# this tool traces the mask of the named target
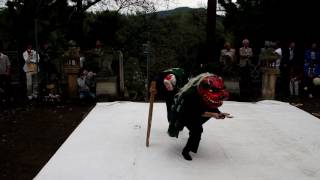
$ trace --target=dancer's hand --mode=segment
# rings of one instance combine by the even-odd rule
[[[203,112],[205,113],[201,116],[206,117],[208,117],[218,119],[224,119],[225,117],[226,116],[221,113],[209,112]]]
[[[228,113],[222,113],[224,112],[218,113],[210,112],[206,112],[201,116],[206,117],[212,117],[216,119],[225,119],[226,117],[229,118],[233,118],[233,116],[232,116]]]
[[[219,113],[222,114],[227,118],[233,118],[232,114],[231,116],[230,113]]]

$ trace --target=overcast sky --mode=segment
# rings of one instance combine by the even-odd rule
[[[162,10],[169,9],[173,9],[179,7],[188,7],[195,8],[202,7],[206,7],[207,3],[207,0],[170,0],[169,3],[158,3],[160,1],[156,1],[158,4],[158,5],[157,9]]]
[[[173,9],[179,7],[189,7],[193,8],[206,7],[207,5],[207,1],[209,0],[169,0],[169,3],[165,3],[159,4],[157,8],[158,10]],[[159,0],[153,0],[157,3],[159,3]],[[238,0],[233,0],[231,1],[235,2]]]

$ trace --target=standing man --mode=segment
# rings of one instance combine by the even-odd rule
[[[318,69],[320,69],[320,51],[316,43],[312,43],[311,48],[307,49],[305,53],[304,70],[304,89],[308,94],[309,98],[313,98],[314,93],[315,89],[314,88],[313,79],[320,73]]]
[[[244,39],[242,42],[243,47],[239,48],[239,53],[240,59],[239,57],[240,76],[240,95],[243,96],[247,97],[252,96],[251,92],[247,91],[252,88],[249,86],[252,86],[252,81],[253,77],[252,76],[252,72],[254,71],[254,67],[252,64],[252,57],[253,55],[252,48],[249,47],[249,41],[248,39]]]
[[[275,51],[274,51],[278,56],[278,57],[275,62],[275,68],[278,70],[280,70],[280,65],[282,60],[283,54],[282,55],[282,50],[281,46],[280,41],[276,41],[275,44]]]
[[[41,62],[39,62],[39,67],[41,70],[41,72],[39,74],[40,77],[38,79],[41,83],[41,84],[45,86],[48,82],[50,75],[51,72],[50,71],[51,65],[49,53],[49,46],[48,42],[45,41],[42,45],[40,50],[39,53],[41,60]]]
[[[242,42],[243,45],[244,46],[239,49],[240,61],[239,63],[240,67],[243,67],[247,65],[251,65],[252,64],[251,59],[253,55],[252,48],[249,47],[249,41],[248,39],[244,39]]]
[[[225,48],[221,50],[219,62],[223,64],[225,69],[228,70],[229,70],[235,65],[236,61],[236,54],[235,54],[236,52],[234,48],[232,48],[230,43],[229,42],[225,42],[224,47]]]
[[[26,74],[27,88],[27,95],[29,100],[34,99],[32,98],[37,98],[38,94],[38,84],[37,77],[39,70],[38,64],[40,59],[40,57],[38,53],[34,50],[32,49],[32,45],[28,43],[26,51],[23,52],[23,57],[25,61],[25,63],[23,69],[24,70]]]
[[[296,70],[299,66],[302,67],[303,67],[303,56],[297,50],[295,42],[291,41],[288,46],[282,50],[283,57],[281,62],[280,67],[281,87],[283,95],[288,96],[289,96],[290,80],[290,74],[292,74],[292,72],[296,71],[295,68]]]
[[[4,93],[4,98],[7,102],[8,101],[10,97],[9,98],[10,92],[10,85],[11,87],[10,80],[10,68],[11,64],[7,55],[3,54],[2,45],[1,43],[0,45],[0,94]]]

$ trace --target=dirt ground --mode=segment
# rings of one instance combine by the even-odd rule
[[[94,104],[65,103],[58,105],[46,105],[33,102],[17,107],[2,109],[0,120],[0,136],[1,140],[0,145],[0,179],[5,180],[28,180],[34,178],[35,176],[62,144],[87,114],[94,106]]]
[[[85,104],[76,102],[68,102],[52,105],[34,102],[24,104],[24,105],[1,109],[0,124],[0,179],[5,180],[28,180],[34,178],[41,169],[78,125],[85,117],[95,105],[94,103]],[[306,98],[280,99],[283,101],[290,102],[302,109],[310,113],[320,112],[320,97],[311,99]]]

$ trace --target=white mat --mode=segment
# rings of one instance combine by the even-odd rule
[[[167,126],[165,103],[156,103],[154,107],[154,114],[149,149],[145,145],[147,117],[149,105],[145,103],[122,102],[106,103],[100,103],[94,108],[43,168],[35,178],[37,180],[172,180],[192,180],[196,179],[205,180],[217,179],[222,180],[320,180],[320,120],[301,110],[286,103],[274,101],[264,101],[256,103],[227,102],[219,110],[233,114],[234,119],[218,120],[211,119],[204,126],[204,130],[198,154],[191,154],[193,161],[185,161],[180,153],[188,138],[188,130],[184,129],[179,138],[171,138],[166,134]]]

